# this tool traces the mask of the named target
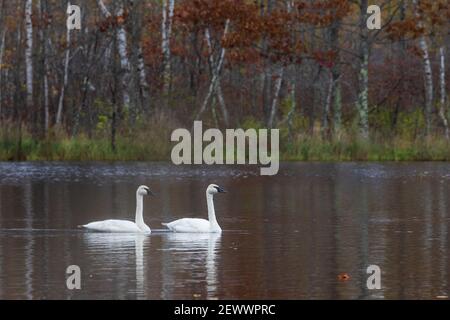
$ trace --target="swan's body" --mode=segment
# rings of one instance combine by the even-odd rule
[[[168,223],[163,223],[168,229],[175,232],[186,233],[200,233],[219,232],[221,231],[220,226],[217,226],[216,230],[212,230],[210,221],[205,219],[193,218],[184,218]]]
[[[93,222],[83,225],[84,228],[95,231],[105,232],[109,232],[120,233],[118,232],[127,233],[132,233],[151,232],[150,228],[145,225],[142,229],[134,222],[126,220],[119,220],[112,219],[108,220]]]
[[[216,219],[214,206],[213,199],[213,195],[217,193],[221,193],[225,192],[223,189],[216,185],[212,184],[206,189],[206,194],[208,210],[208,220],[196,218],[185,218],[174,221],[169,223],[163,223],[170,231],[184,233],[220,233],[222,230],[218,223]]]
[[[144,186],[140,186],[136,192],[136,207],[135,222],[130,221],[126,220],[120,220],[112,219],[100,221],[92,222],[82,226],[83,227],[89,230],[101,232],[120,233],[150,233],[151,229],[144,223],[143,216],[143,196],[145,195],[152,194],[148,187]]]

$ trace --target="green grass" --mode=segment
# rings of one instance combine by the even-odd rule
[[[170,161],[170,151],[174,144],[170,142],[169,136],[158,136],[141,133],[127,137],[118,137],[115,152],[111,147],[109,139],[99,137],[90,139],[83,135],[78,136],[72,139],[67,137],[59,137],[50,139],[36,140],[28,136],[23,137],[20,147],[18,139],[0,139],[0,161],[9,161],[26,160],[33,161],[37,160],[56,161],[130,161],[134,160],[143,161]],[[290,161],[450,161],[450,144],[444,139],[415,140],[411,141],[396,138],[389,140],[368,142],[355,139],[327,140],[315,137],[297,138],[289,144],[284,141],[280,141],[281,151],[281,160]]]
[[[442,137],[426,138],[411,140],[398,137],[367,141],[363,141],[356,138],[349,138],[337,140],[327,140],[312,137],[296,139],[293,143],[283,150],[281,152],[283,160],[296,161],[450,161],[450,143]]]
[[[34,139],[29,132],[23,129],[21,133],[12,124],[4,124],[0,130],[0,161],[43,161],[133,161],[159,161],[169,159],[171,149],[170,138],[171,128],[159,121],[146,127],[138,127],[132,132],[118,132],[114,150],[112,146],[108,131],[97,130],[90,139],[84,133],[71,138],[66,132],[58,131],[50,132],[44,139]]]
[[[175,128],[182,127],[167,116],[160,116],[145,122],[134,125],[132,130],[124,128],[117,132],[116,145],[115,151],[111,146],[110,137],[110,130],[108,122],[100,123],[90,138],[82,133],[72,138],[67,132],[60,130],[52,130],[45,138],[35,139],[25,128],[20,132],[16,123],[3,122],[0,127],[0,161],[134,161],[170,161],[170,155],[172,148],[175,144],[170,141],[170,135]],[[305,134],[308,130],[308,125],[304,118],[299,117],[295,119],[290,135],[286,127],[280,128],[280,158],[284,161],[450,161],[450,143],[440,134],[425,138],[415,132],[421,132],[410,123],[422,123],[414,118],[420,119],[420,114],[409,114],[401,116],[402,125],[398,127],[395,135],[388,129],[390,125],[372,120],[377,129],[372,132],[370,141],[358,139],[354,129],[345,130],[336,138],[324,139],[320,133],[320,129],[314,130],[312,135]],[[249,117],[235,126],[245,128],[259,128],[264,126],[259,122]]]
[[[115,152],[111,147],[110,141],[105,139],[94,139],[90,140],[85,137],[79,137],[72,139],[63,139],[55,141],[38,141],[27,138],[23,139],[21,148],[17,142],[13,143],[10,142],[0,141],[0,161],[28,160],[30,161],[41,160],[45,160],[50,161],[54,160],[63,161],[77,161],[94,160],[105,161],[118,160],[122,161],[135,160],[163,160],[168,159],[169,152],[168,147],[160,143],[156,144],[149,144],[137,142],[131,138],[118,138]]]

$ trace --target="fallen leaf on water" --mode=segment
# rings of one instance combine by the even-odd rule
[[[338,278],[339,281],[346,281],[350,280],[350,275],[346,273],[340,273],[337,278]]]

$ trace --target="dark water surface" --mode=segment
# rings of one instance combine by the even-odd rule
[[[0,163],[0,299],[107,299],[238,299],[270,298],[305,299],[317,298],[356,299],[388,298],[395,299],[442,298],[449,295],[450,287],[449,263],[450,187],[450,163],[284,163],[276,177],[261,177],[257,167],[213,167],[191,166],[178,167],[162,163]],[[135,191],[139,184],[146,184],[159,195],[144,200],[144,220],[154,231],[151,236],[90,233],[77,229],[77,225],[100,219],[117,218],[134,219]],[[222,185],[230,193],[215,196],[216,213],[223,231],[222,235],[163,233],[160,223],[184,217],[206,217],[205,187],[210,183]],[[69,290],[66,286],[66,267],[77,264],[81,269],[81,290]],[[378,265],[382,271],[381,290],[368,290],[366,267],[372,264]],[[346,281],[338,280],[338,274],[347,273],[351,279]]]

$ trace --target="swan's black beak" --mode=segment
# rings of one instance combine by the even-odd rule
[[[146,188],[145,191],[146,189],[147,195],[155,196],[155,192],[154,194],[150,189]]]
[[[219,193],[227,193],[227,191],[222,188],[218,186],[216,187],[215,187]]]

